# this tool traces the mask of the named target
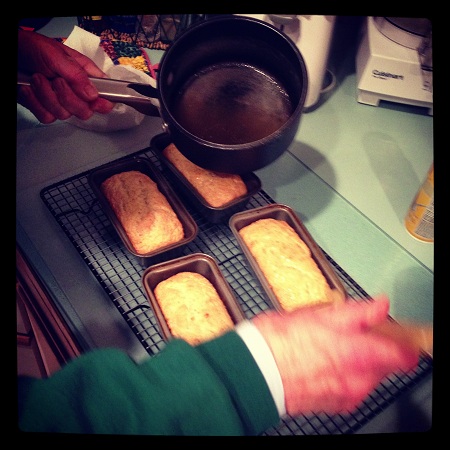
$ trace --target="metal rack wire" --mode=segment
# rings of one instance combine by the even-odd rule
[[[148,353],[155,354],[163,348],[165,344],[158,328],[157,322],[146,296],[141,280],[145,268],[138,259],[127,251],[96,199],[87,181],[88,171],[42,189],[41,196],[43,201],[131,329]],[[411,374],[397,375],[383,381],[354,413],[345,415],[318,415],[287,418],[277,427],[267,431],[265,435],[290,435],[345,434],[355,432],[378,414],[404,392],[410,390],[421,380],[431,373],[433,368],[433,359],[423,354],[416,372]],[[258,281],[254,277],[232,233],[227,224],[210,224],[187,203],[187,208],[198,224],[199,232],[195,240],[188,244],[183,253],[203,252],[215,258],[240,303],[247,318],[272,307]],[[356,301],[367,299],[368,295],[332,258],[325,254],[343,283],[349,296]],[[148,158],[170,180],[171,174],[165,171],[150,147],[125,158],[136,156]],[[263,190],[253,196],[246,208],[249,209],[275,202]]]

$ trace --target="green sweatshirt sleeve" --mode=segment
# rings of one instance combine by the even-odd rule
[[[159,353],[138,365],[118,349],[100,349],[89,352],[72,361],[48,378],[41,379],[18,377],[18,399],[19,427],[20,431],[34,431],[79,433],[177,435],[231,435],[258,434],[278,422],[278,414],[267,385],[248,349],[238,335],[233,331],[215,340],[194,348],[181,340],[173,340]]]

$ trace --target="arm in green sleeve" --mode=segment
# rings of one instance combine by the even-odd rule
[[[192,347],[180,340],[173,340],[158,354],[140,364],[136,364],[123,352],[113,349],[99,349],[85,354],[71,362],[47,379],[19,378],[19,428],[24,431],[87,433],[175,435],[229,435],[258,434],[278,422],[278,414],[265,380],[244,343],[234,331],[199,347]]]

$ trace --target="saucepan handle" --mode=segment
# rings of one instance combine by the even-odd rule
[[[124,103],[134,108],[141,113],[152,116],[160,116],[159,109],[159,90],[149,84],[140,83],[136,83],[128,81],[114,79],[90,77],[90,79],[99,92],[100,97],[107,99],[113,102]],[[31,77],[27,74],[19,72],[17,79],[17,85],[30,85],[30,81]]]

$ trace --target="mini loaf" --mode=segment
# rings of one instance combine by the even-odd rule
[[[204,200],[209,205],[213,207],[222,207],[239,198],[247,194],[247,187],[240,175],[224,173],[208,170],[200,167],[189,160],[181,153],[172,142],[162,152],[164,157],[171,162],[186,179]]]
[[[180,272],[157,284],[154,290],[154,294],[163,314],[172,335],[185,340],[192,345],[197,345],[203,342],[214,338],[234,328],[234,323],[218,293],[210,281],[200,273],[184,271]]]
[[[184,232],[182,224],[166,198],[159,190],[157,184],[147,175],[138,171],[133,170],[115,174],[104,181],[101,185],[101,189],[125,231],[132,246],[138,254],[144,255],[170,244],[178,242],[184,238]]]
[[[333,301],[333,293],[320,269],[312,257],[309,248],[290,225],[285,221],[272,218],[264,218],[256,221],[240,229],[239,234],[253,257],[283,310],[290,311],[300,307],[320,304]]]

